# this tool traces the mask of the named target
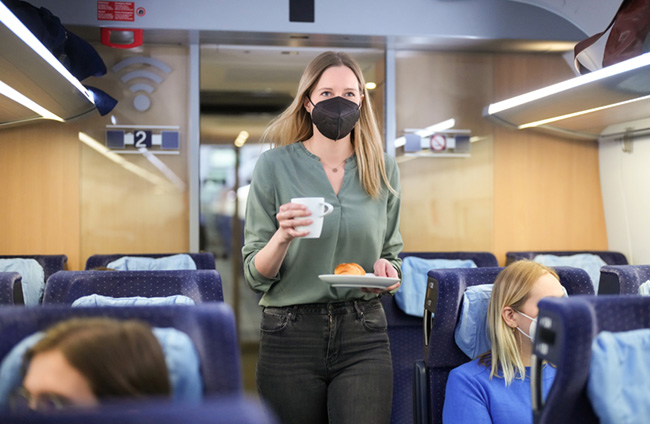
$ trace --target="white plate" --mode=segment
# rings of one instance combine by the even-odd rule
[[[345,275],[327,274],[319,275],[320,279],[330,284],[334,287],[357,288],[377,288],[384,289],[391,286],[400,281],[400,278],[384,277],[378,277],[371,273],[362,276],[356,275]]]

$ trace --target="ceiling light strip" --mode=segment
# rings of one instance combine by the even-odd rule
[[[0,94],[1,94],[18,103],[31,110],[46,119],[57,120],[55,121],[65,122],[62,118],[49,111],[30,99],[8,85],[1,81],[0,82]]]
[[[78,79],[71,74],[63,65],[60,61],[56,59],[53,55],[31,32],[1,1],[0,4],[0,21],[10,30],[56,70],[74,86],[94,105],[94,99],[90,91],[83,86]]]
[[[516,128],[520,129],[531,128],[566,119],[594,112],[611,108],[639,101],[650,99],[650,95],[645,96],[620,102],[603,106],[581,111],[537,121],[521,125]]]
[[[555,94],[606,78],[636,69],[650,65],[650,52],[630,59],[581,76],[577,77],[527,93],[505,100],[488,105],[488,114],[491,115]]]

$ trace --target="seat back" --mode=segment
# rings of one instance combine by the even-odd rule
[[[640,285],[646,281],[650,280],[650,265],[609,265],[601,267],[601,273],[599,290],[599,294],[611,294],[634,295],[638,295]]]
[[[154,423],[159,424],[273,424],[278,422],[267,409],[262,406],[260,402],[241,396],[219,396],[197,404],[183,404],[155,401],[144,401],[122,402],[115,404],[104,405],[97,409],[86,410],[78,408],[49,415],[33,414],[19,416],[15,415],[7,416],[0,415],[0,422],[18,424],[111,424],[115,423],[128,424]]]
[[[1,255],[0,259],[35,259],[43,268],[45,282],[53,274],[59,271],[65,270],[67,266],[67,255]]]
[[[22,289],[22,284],[21,282],[22,278],[20,274],[16,272],[0,272],[0,305],[20,305],[24,304],[24,299]]]
[[[614,251],[595,251],[585,250],[583,251],[511,251],[506,253],[506,265],[518,260],[525,259],[533,260],[536,256],[542,254],[560,256],[569,256],[579,254],[591,254],[599,256],[603,261],[609,265],[626,265],[628,262],[624,254]]]
[[[533,347],[534,356],[532,377],[533,397],[533,414],[535,423],[554,423],[599,422],[588,399],[586,389],[588,380],[593,340],[600,331],[620,332],[650,327],[650,298],[639,296],[577,296],[566,299],[542,299],[539,303],[538,328]],[[556,376],[543,407],[539,397],[541,381],[535,374],[544,359],[558,366]]]
[[[562,267],[558,266],[553,268],[558,275],[560,282],[566,290],[568,295],[594,295],[594,288],[588,273],[582,269],[571,267]]]
[[[446,385],[449,373],[452,369],[471,360],[456,344],[455,333],[462,306],[463,294],[468,287],[485,284],[493,284],[502,268],[497,267],[483,268],[448,270],[430,270],[429,275],[429,286],[427,294],[427,302],[431,299],[436,299],[436,307],[432,307],[433,301],[428,307],[425,322],[433,315],[433,321],[430,334],[427,338],[430,342],[426,359],[426,364],[428,369],[429,411],[429,423],[442,423],[442,410],[444,403]],[[587,273],[582,269],[567,267],[554,267],[560,281],[569,295],[594,294],[593,286]]]
[[[392,424],[402,423],[409,424],[414,423],[413,410],[413,368],[415,361],[424,359],[424,336],[422,318],[406,314],[400,309],[393,296],[383,296],[381,300],[386,314],[393,366],[393,395],[391,419]],[[492,253],[484,252],[401,252],[400,257],[414,256],[426,259],[450,259],[473,260],[478,267],[487,266],[497,266],[497,259]]]
[[[86,262],[85,269],[90,270],[98,268],[105,267],[110,263],[116,260],[126,256],[156,258],[166,257],[178,254],[179,253],[159,253],[157,254],[97,254],[89,257]],[[200,253],[184,253],[191,257],[195,263],[197,269],[216,269],[214,254],[207,252]]]
[[[138,319],[146,322],[155,327],[172,327],[184,332],[191,338],[197,351],[201,366],[201,375],[203,383],[203,391],[205,395],[225,395],[242,393],[242,386],[239,353],[233,310],[226,304],[219,302],[192,306],[105,307],[72,308],[64,305],[46,305],[30,308],[10,306],[0,308],[0,361],[2,361],[15,345],[26,337],[36,332],[45,330],[57,322],[75,317],[110,317],[120,319]]]
[[[498,273],[504,268],[496,267],[459,269],[447,270],[431,270],[428,274],[429,279],[427,294],[427,302],[435,298],[435,308],[430,301],[424,321],[430,320],[433,312],[433,322],[428,340],[430,341],[426,358],[426,363],[428,370],[428,387],[429,423],[442,423],[442,409],[444,404],[445,390],[449,372],[454,368],[470,360],[457,345],[455,341],[455,331],[461,309],[463,296],[467,287],[471,286],[494,283]]]
[[[43,304],[61,303],[70,304],[80,297],[95,294],[114,297],[131,297],[135,296],[150,297],[160,297],[176,295],[183,295],[192,299],[197,303],[223,301],[223,295],[220,275],[215,269],[209,270],[142,271],[62,271],[53,275],[47,282],[43,299]]]

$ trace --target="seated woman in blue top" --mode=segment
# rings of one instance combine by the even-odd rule
[[[533,423],[530,384],[530,362],[532,351],[532,341],[535,331],[539,300],[545,297],[563,297],[564,293],[556,273],[546,266],[530,261],[522,260],[512,264],[500,272],[494,284],[488,310],[488,329],[492,349],[475,359],[452,370],[448,379],[443,410],[443,422],[459,424],[466,423]],[[555,368],[546,364],[543,370],[545,396],[555,376]]]

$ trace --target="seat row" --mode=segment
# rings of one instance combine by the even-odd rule
[[[216,269],[213,255],[208,253],[179,254],[95,255],[88,258],[86,265],[87,271],[64,271],[67,259],[65,255],[42,255],[0,256],[0,260],[33,260],[36,268],[41,267],[40,276],[24,265],[19,268],[8,266],[4,269],[17,269],[22,272],[0,272],[0,304],[70,303],[79,297],[93,293],[119,297],[134,296],[166,296],[177,294],[188,296],[196,302],[213,301],[222,301],[221,278]],[[136,259],[158,261],[186,256],[192,263],[176,270],[169,270],[176,262],[160,262],[166,270],[157,270],[153,265],[148,272],[125,271],[103,275],[98,269],[106,269],[107,265],[122,259]],[[28,277],[20,274],[25,271],[29,272]],[[195,267],[196,271],[186,269]],[[8,261],[8,265],[14,265]]]
[[[568,267],[555,267],[560,282],[571,297],[567,299],[545,299],[540,302],[539,326],[538,335],[535,341],[535,351],[540,359],[549,360],[558,366],[556,381],[544,405],[539,400],[535,412],[536,422],[598,422],[590,402],[586,397],[586,387],[589,376],[589,359],[593,338],[601,331],[624,331],[639,328],[650,328],[650,298],[639,296],[594,296],[593,286],[586,272],[580,269]],[[424,335],[424,359],[410,364],[412,402],[413,412],[411,422],[422,423],[441,423],[447,378],[450,370],[472,359],[457,345],[456,330],[459,318],[463,311],[464,293],[469,287],[492,284],[503,268],[495,267],[430,270],[427,274],[428,282],[425,300],[425,315],[419,329]],[[392,331],[401,335],[391,337],[391,345],[402,338],[403,346],[390,346],[395,353],[417,350],[413,346],[406,348],[406,317],[402,316],[402,326],[393,326]],[[407,422],[394,415],[392,422]],[[391,315],[389,315],[389,335],[391,330]],[[409,368],[406,360],[401,370]],[[408,330],[415,330],[416,325]],[[535,384],[541,384],[538,379]]]
[[[421,376],[423,369],[428,369],[427,374],[435,376],[437,371],[432,371],[424,366],[425,350],[425,339],[432,340],[430,350],[432,355],[439,354],[451,361],[446,368],[446,374],[454,367],[466,362],[469,358],[456,347],[453,335],[461,305],[451,303],[449,313],[450,321],[446,325],[447,337],[438,330],[435,335],[432,331],[433,312],[439,305],[448,303],[447,296],[440,297],[437,284],[431,273],[444,273],[444,270],[431,269],[424,272],[423,285],[432,285],[436,289],[427,291],[429,310],[429,316],[422,319],[423,311],[417,317],[407,313],[396,297],[382,297],[383,306],[386,311],[394,374],[393,405],[391,423],[408,423],[441,422],[441,414],[436,421],[428,411],[438,411],[440,415],[444,397],[440,398],[434,403],[414,399],[414,392],[422,393],[422,389],[414,389],[414,386],[425,387],[425,382],[414,377],[414,373]],[[449,270],[452,274],[445,274],[447,278],[460,279],[459,275],[468,275],[462,278],[465,284],[491,284],[500,270],[496,258],[489,252],[405,252],[400,255],[406,263],[408,257],[430,260],[425,266],[438,267],[434,260],[441,260],[444,268],[454,268],[445,260],[472,261],[478,269]],[[614,284],[620,288],[621,294],[637,294],[639,285],[650,277],[650,265],[614,265],[627,262],[624,256],[617,252],[599,251],[578,252],[565,251],[561,252],[545,252],[566,256],[582,253],[597,255],[609,264],[601,268],[601,280],[612,279],[613,283],[603,282],[600,287],[610,287]],[[594,286],[587,272],[581,269],[570,267],[555,267],[570,295],[582,294],[594,295]],[[520,259],[532,259],[540,252],[524,252],[520,255],[509,254],[509,260]],[[466,285],[448,297],[455,302],[461,302]],[[423,310],[425,294],[423,292],[419,308]],[[405,289],[407,275],[405,274],[401,291]],[[438,323],[442,325],[446,315],[442,314]],[[416,361],[420,370],[420,374],[413,368]],[[441,379],[437,387],[445,387]],[[449,358],[454,358],[454,351],[458,356],[455,361]]]
[[[275,423],[273,416],[258,401],[247,398],[243,393],[240,355],[234,315],[230,306],[224,303],[220,275],[213,265],[193,270],[110,271],[91,270],[105,265],[123,255],[108,255],[101,260],[89,258],[87,271],[54,271],[49,266],[42,307],[0,306],[0,422],[33,423],[56,423],[109,422],[137,423],[142,422],[177,423],[190,421],[200,423]],[[187,382],[173,386],[173,401],[141,400],[116,405],[106,404],[95,410],[67,410],[50,416],[24,415],[17,416],[8,410],[8,396],[19,388],[20,382],[6,376],[7,370],[20,370],[22,355],[14,353],[18,346],[30,336],[69,318],[103,317],[144,321],[156,329],[172,330],[184,333],[195,351],[201,395],[201,399],[179,393],[194,385]],[[186,296],[197,304],[191,306],[181,305],[149,306],[122,306],[71,307],[72,302],[87,295],[103,295],[122,300],[133,296],[144,297]],[[175,340],[169,350],[165,349],[165,343],[161,342],[172,381],[186,370],[184,363],[192,362],[184,350],[179,348],[179,341]],[[16,288],[20,289],[20,273],[8,273]],[[45,268],[54,259],[40,257],[39,263]],[[161,254],[147,257],[165,257]],[[16,384],[7,386],[8,381]]]
[[[223,302],[212,302],[193,306],[97,307],[74,308],[66,305],[46,305],[36,308],[9,306],[0,306],[0,373],[4,379],[0,386],[0,422],[32,423],[131,422],[155,422],[159,423],[210,422],[273,423],[273,419],[260,404],[245,397],[243,393],[239,350],[233,313],[231,308]],[[9,415],[7,397],[19,386],[6,388],[8,379],[2,374],[13,368],[20,370],[20,364],[4,363],[11,360],[11,353],[15,346],[27,337],[39,331],[43,331],[58,322],[73,318],[84,318],[105,317],[120,319],[136,319],[147,323],[155,328],[173,328],[188,335],[198,355],[202,396],[202,401],[189,404],[187,399],[178,402],[142,401],[116,406],[109,405],[97,411],[69,411],[45,417]],[[180,371],[169,369],[170,376]],[[182,362],[188,358],[176,358]]]

